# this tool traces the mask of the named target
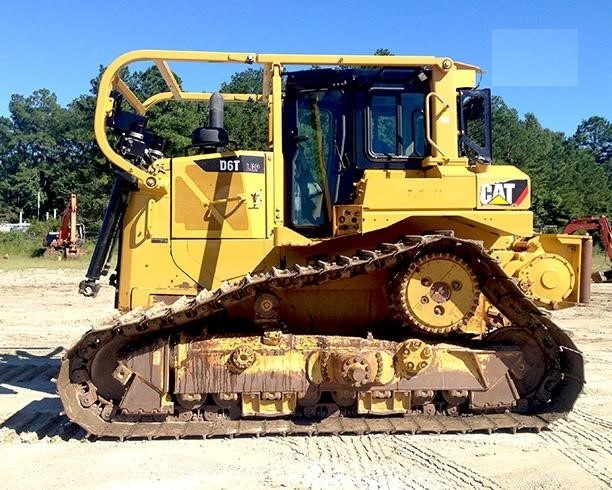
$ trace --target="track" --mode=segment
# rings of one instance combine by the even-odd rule
[[[4,463],[3,476],[14,488],[30,488],[42,481],[50,488],[65,488],[68,477],[74,486],[88,487],[94,482],[105,482],[109,487],[133,486],[173,487],[206,485],[216,488],[255,487],[316,488],[451,488],[446,482],[446,471],[431,472],[412,456],[413,449],[403,443],[415,443],[425,453],[436,452],[444,465],[449,460],[495,482],[499,489],[557,488],[570,490],[577,486],[604,490],[610,486],[591,474],[592,468],[583,467],[563,454],[570,450],[586,452],[596,461],[609,466],[609,456],[583,439],[578,432],[558,443],[547,437],[549,433],[570,428],[574,421],[591,420],[591,428],[601,436],[612,438],[612,423],[607,408],[612,398],[612,387],[608,381],[612,358],[601,353],[612,352],[608,331],[612,310],[606,307],[606,299],[612,298],[612,284],[594,284],[592,305],[554,312],[555,323],[574,334],[573,341],[584,350],[588,382],[583,393],[568,417],[568,424],[556,422],[538,434],[533,432],[455,435],[384,435],[303,437],[235,438],[164,440],[153,442],[84,439],[85,431],[58,414],[63,409],[49,378],[58,376],[60,358],[45,359],[49,372],[42,376],[21,377],[18,387],[6,380],[0,387],[0,411],[7,417],[20,412],[45,411],[54,422],[47,432],[30,432],[29,426],[15,423],[0,428],[0,456]],[[62,273],[44,268],[22,272],[3,271],[0,275],[0,308],[5,322],[0,325],[0,377],[13,365],[34,365],[28,356],[14,357],[16,348],[42,354],[79,337],[86,325],[109,316],[114,290],[104,284],[99,299],[80,301],[73,291],[81,278],[82,270],[70,270]],[[31,283],[30,288],[19,291],[17,303],[12,293],[13,285],[20,280]],[[363,456],[361,446],[378,445],[383,454]],[[42,411],[36,400],[47,395],[53,398],[53,405]],[[60,329],[50,328],[47,311],[53,311],[56,322],[68,326]],[[66,299],[75,296],[74,305],[68,308]],[[88,468],[85,472],[74,472],[74,468]],[[41,298],[41,291],[51,291],[48,296]],[[573,440],[573,449],[566,445]]]
[[[496,262],[486,254],[477,243],[445,236],[408,237],[398,243],[382,245],[378,250],[360,253],[353,257],[340,257],[305,267],[298,266],[290,270],[274,270],[267,274],[248,276],[237,284],[224,284],[215,292],[202,291],[196,298],[180,300],[171,306],[156,304],[148,310],[134,310],[100,329],[89,331],[64,357],[58,382],[58,389],[68,417],[94,435],[119,438],[202,437],[249,435],[325,434],[412,433],[456,433],[531,430],[540,430],[551,422],[566,415],[580,392],[584,381],[582,357],[566,334],[524,296]],[[188,323],[201,320],[255,295],[258,291],[315,286],[409,263],[418,255],[427,252],[440,252],[456,254],[468,262],[478,278],[481,291],[515,327],[525,330],[535,339],[546,356],[547,372],[539,387],[529,400],[531,414],[506,413],[502,414],[475,414],[459,417],[440,415],[427,416],[416,414],[381,419],[357,417],[329,417],[321,420],[303,419],[281,420],[275,419],[239,420],[221,419],[213,421],[202,420],[195,414],[186,420],[168,416],[164,421],[146,415],[129,421],[111,420],[103,414],[113,413],[108,400],[97,398],[96,389],[87,374],[98,351],[114,339],[128,339],[150,334],[165,335],[179,331]]]

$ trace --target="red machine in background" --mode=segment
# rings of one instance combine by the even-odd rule
[[[612,226],[605,214],[598,217],[592,217],[574,218],[570,220],[563,230],[564,234],[573,234],[574,232],[582,230],[599,232],[602,239],[604,250],[612,263]],[[604,271],[598,271],[593,273],[592,278],[594,282],[612,282],[612,269]]]
[[[60,227],[59,231],[53,231],[48,233],[43,241],[43,247],[45,247],[44,256],[51,256],[61,252],[64,258],[73,258],[84,253],[83,246],[85,239],[85,226],[81,223],[77,223],[77,198],[76,194],[71,194],[65,208],[60,217]]]

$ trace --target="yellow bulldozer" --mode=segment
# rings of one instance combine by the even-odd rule
[[[92,435],[123,438],[187,437],[191,436],[389,432],[456,432],[539,429],[570,411],[584,384],[582,356],[567,334],[555,325],[546,309],[563,308],[589,300],[591,239],[584,236],[533,234],[529,176],[510,165],[492,165],[490,90],[476,88],[480,68],[444,57],[412,56],[298,55],[142,50],[122,55],[108,66],[100,81],[94,124],[97,142],[117,173],[97,245],[80,292],[95,297],[117,244],[119,260],[109,282],[116,287],[116,306],[123,315],[86,333],[63,359],[57,387],[68,417]],[[212,68],[220,63],[262,68],[264,84],[260,93],[206,93],[183,90],[176,73],[186,62]],[[181,154],[164,154],[164,137],[147,129],[148,111],[160,103],[182,103],[186,101],[206,102],[210,110],[207,125],[193,129],[191,145]],[[267,109],[269,150],[257,152],[233,142],[224,125],[225,104],[261,104]],[[122,76],[126,68],[145,64],[157,69],[166,86],[144,101]]]

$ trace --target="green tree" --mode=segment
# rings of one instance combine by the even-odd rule
[[[254,150],[269,150],[268,135],[268,112],[265,104],[254,101],[240,102],[226,104],[224,123],[231,140],[236,141],[239,148]],[[235,73],[228,82],[221,85],[220,92],[225,93],[258,94],[262,92],[263,82],[263,70],[250,68],[243,71]]]
[[[183,154],[187,146],[191,144],[191,133],[195,128],[205,125],[208,115],[208,104],[203,102],[185,101],[168,101],[156,105],[146,114],[148,118],[147,129],[152,131],[166,139],[165,155],[178,155]],[[145,70],[131,73],[127,70],[123,72],[123,77],[127,84],[142,101],[157,93],[170,91],[168,86],[155,66],[151,66]],[[180,86],[182,82],[181,78],[175,74],[175,78]]]
[[[391,56],[395,55],[388,49],[384,48],[378,48],[374,53],[374,55],[381,56]]]
[[[95,236],[100,226],[107,203],[112,181],[112,174],[110,166],[99,149],[95,140],[93,132],[93,122],[95,110],[95,97],[91,95],[81,95],[70,103],[67,108],[70,115],[70,124],[64,134],[64,153],[62,158],[61,171],[55,175],[54,180],[57,195],[56,208],[62,209],[70,193],[76,193],[78,197],[78,209],[79,219],[86,223],[90,236]]]
[[[500,97],[494,97],[492,106],[493,122],[493,139],[494,161],[516,165],[530,176],[532,183],[532,206],[537,224],[543,225],[548,224],[562,225],[571,217],[584,216],[609,212],[612,202],[612,185],[602,166],[597,164],[594,153],[586,143],[587,139],[579,146],[576,142],[576,137],[568,139],[562,133],[543,128],[534,114],[527,114],[522,121],[516,110],[508,107]]]
[[[492,99],[492,124],[493,146],[493,159],[498,162],[505,163],[516,163],[525,159],[519,144],[522,138],[523,130],[518,113],[515,109],[508,107],[501,97],[495,95]]]
[[[571,140],[578,148],[583,149],[589,152],[597,162],[603,166],[610,180],[612,180],[612,123],[603,117],[597,116],[593,116],[581,122]]]
[[[29,96],[13,95],[9,105],[10,117],[0,119],[0,214],[2,219],[14,221],[22,209],[27,219],[44,218],[48,212],[53,215],[53,210],[62,211],[70,194],[75,192],[79,197],[79,218],[92,224],[99,223],[103,214],[109,186],[108,168],[93,138],[92,126],[95,98],[91,95],[80,96],[64,108],[59,105],[55,95],[46,89],[40,89]]]
[[[574,139],[578,147],[589,150],[593,155],[598,163],[604,164],[609,162],[612,158],[612,123],[603,117],[597,116],[593,116],[581,122],[574,135]]]
[[[12,173],[9,167],[10,161],[8,153],[8,149],[12,138],[12,124],[10,119],[6,117],[0,117],[0,221],[12,221],[14,211],[5,197],[8,193],[10,188],[10,181]]]
[[[68,111],[57,103],[56,96],[45,88],[34,92],[31,96],[13,95],[9,104],[10,124],[3,124],[1,140],[3,141],[2,161],[3,171],[8,176],[2,189],[2,200],[7,207],[9,213],[14,219],[19,211],[23,210],[27,217],[37,217],[39,194],[42,206],[41,211],[45,211],[54,196],[54,189],[52,185],[52,179],[58,171],[58,162],[62,161],[65,144],[63,136],[69,122]]]

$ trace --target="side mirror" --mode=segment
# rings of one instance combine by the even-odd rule
[[[458,105],[459,121],[459,152],[461,156],[467,156],[470,164],[489,164],[492,160],[491,111],[491,95],[489,89],[482,89],[478,90],[463,90],[459,91]]]

